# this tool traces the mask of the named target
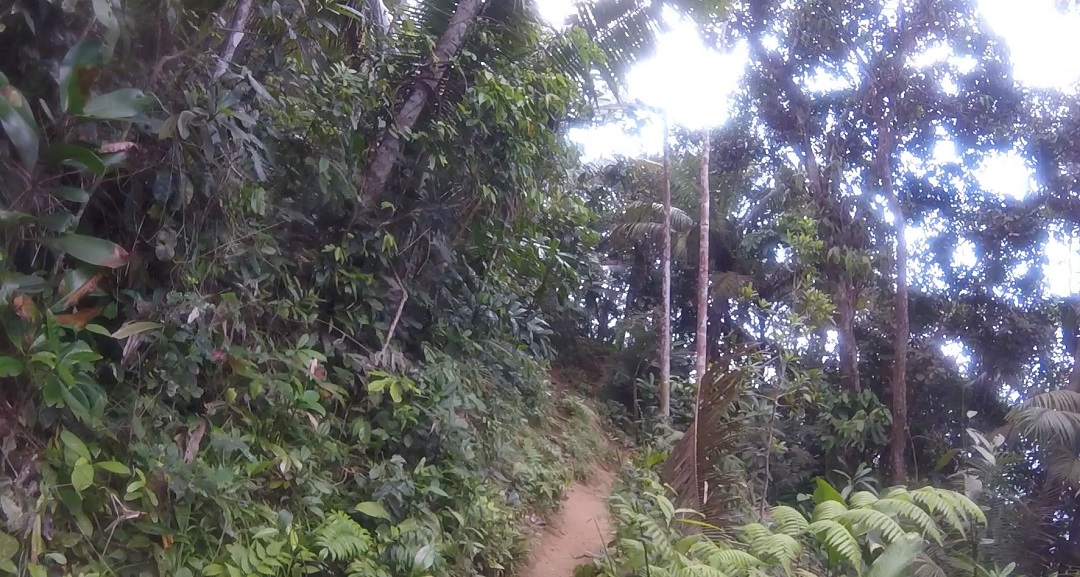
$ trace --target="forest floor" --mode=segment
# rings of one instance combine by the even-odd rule
[[[559,510],[550,524],[536,537],[527,564],[518,577],[572,577],[576,567],[589,562],[603,553],[613,533],[608,511],[607,499],[614,483],[614,475],[605,468],[600,468],[587,481],[576,483],[569,489]]]

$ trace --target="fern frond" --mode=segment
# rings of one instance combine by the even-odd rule
[[[933,489],[962,516],[966,521],[979,523],[985,525],[987,521],[984,513],[979,506],[964,494],[954,491],[943,489],[936,489],[929,487],[923,489]]]
[[[333,561],[349,561],[361,556],[370,550],[372,542],[369,532],[344,513],[336,511],[329,514],[324,522],[315,532],[315,544],[320,550],[320,555]]]
[[[786,565],[801,554],[803,549],[801,544],[791,536],[780,533],[773,533],[759,524],[754,524],[755,528],[745,534],[751,538],[748,543],[751,556],[774,563]]]
[[[868,491],[859,491],[854,493],[848,498],[848,502],[851,507],[858,508],[864,508],[869,507],[879,499],[879,497]]]
[[[877,530],[881,532],[887,543],[891,543],[905,536],[905,532],[897,522],[887,515],[875,509],[852,509],[837,516],[834,520],[840,523],[848,523],[858,526],[863,529],[859,534],[871,530]]]
[[[706,539],[697,543],[692,547],[690,552],[695,558],[700,559],[711,566],[721,568],[726,571],[739,570],[760,566],[764,564],[761,560],[747,552],[735,549],[725,548],[714,542]]]
[[[813,521],[831,520],[849,510],[844,504],[837,501],[828,500],[830,501],[823,501],[816,506],[812,516]]]
[[[774,521],[774,530],[787,535],[794,536],[799,536],[805,531],[809,524],[806,518],[797,510],[788,506],[776,506],[771,509],[771,514]]]
[[[896,498],[908,498],[927,509],[931,513],[943,517],[947,522],[949,527],[958,532],[961,536],[966,536],[965,525],[955,509],[948,501],[944,499],[938,491],[932,487],[924,487],[917,490],[906,492]]]
[[[825,546],[831,560],[844,560],[857,569],[862,567],[862,553],[859,543],[849,530],[838,522],[831,520],[820,520],[809,524],[808,532],[815,535]]]
[[[940,545],[943,539],[942,533],[932,516],[911,501],[894,498],[884,498],[875,501],[872,505],[874,509],[891,516],[900,518],[918,529],[922,535],[932,539]]]

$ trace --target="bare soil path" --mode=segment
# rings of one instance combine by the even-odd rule
[[[572,577],[576,567],[603,553],[607,542],[611,540],[612,530],[608,512],[607,499],[611,492],[615,477],[605,469],[598,469],[587,483],[575,483],[569,490],[553,522],[537,536],[525,567],[518,577]]]

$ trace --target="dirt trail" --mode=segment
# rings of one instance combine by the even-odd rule
[[[599,469],[587,483],[576,483],[569,489],[554,521],[537,536],[526,566],[517,577],[572,577],[575,568],[604,552],[605,545],[611,538],[612,534],[606,499],[610,494],[614,479],[613,475],[605,469]]]

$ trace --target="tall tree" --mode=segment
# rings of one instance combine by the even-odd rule
[[[882,99],[877,126],[877,143],[875,165],[880,186],[886,198],[894,220],[895,250],[895,271],[896,281],[894,307],[893,364],[890,385],[892,401],[891,406],[893,425],[890,435],[890,450],[889,471],[892,484],[903,484],[906,480],[906,464],[905,455],[908,438],[907,383],[907,368],[908,342],[910,335],[908,305],[908,251],[905,233],[907,226],[903,208],[893,183],[892,170],[892,160],[895,149],[895,138],[893,122],[893,113],[886,100]]]
[[[706,128],[703,132],[700,162],[700,206],[698,224],[699,236],[697,290],[697,323],[695,339],[696,352],[695,359],[695,370],[698,381],[699,394],[706,370],[708,348],[707,335],[709,302],[710,246],[710,188],[709,183],[710,149],[711,144],[710,129]]]
[[[669,135],[668,126],[665,119],[663,134],[663,173],[662,194],[663,216],[661,265],[662,271],[661,335],[659,347],[660,371],[660,387],[659,416],[666,421],[670,416],[670,382],[671,360],[671,259],[672,249],[671,226],[671,192]]]
[[[458,5],[445,31],[436,43],[427,64],[428,71],[420,76],[408,93],[407,97],[394,116],[391,129],[385,130],[377,144],[367,169],[363,174],[359,189],[359,199],[362,205],[376,207],[384,198],[388,179],[399,161],[404,143],[403,137],[413,130],[426,107],[430,96],[436,93],[439,84],[447,69],[448,62],[458,53],[469,29],[477,20],[484,4],[484,0],[462,0]]]

